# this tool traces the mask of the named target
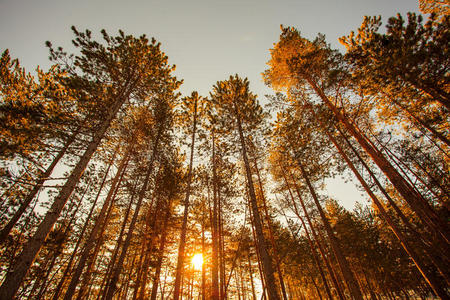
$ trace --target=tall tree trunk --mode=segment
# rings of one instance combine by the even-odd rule
[[[123,243],[123,238],[125,230],[134,200],[135,196],[135,191],[133,191],[127,207],[125,213],[120,231],[117,239],[116,244],[107,269],[105,275],[104,273],[104,278],[105,282],[108,282],[115,264],[120,248]],[[83,294],[80,289],[80,291],[78,294],[77,300],[81,300],[83,296]],[[136,187],[137,183],[138,179],[137,178],[135,185]],[[103,283],[102,285],[99,287],[102,287]],[[101,290],[100,288],[100,292],[101,294]]]
[[[307,272],[310,277],[312,283],[315,288],[319,299],[322,300],[323,300],[322,295],[318,286],[314,279],[314,278],[311,272],[309,271],[307,271]]]
[[[263,271],[265,277],[269,296],[269,300],[279,300],[280,298],[277,290],[271,258],[267,250],[266,242],[263,234],[262,223],[257,204],[256,195],[254,188],[250,166],[248,159],[246,145],[242,127],[240,114],[236,104],[234,101],[235,118],[236,116],[237,127],[240,139],[242,155],[245,167],[247,183],[251,208],[253,212],[253,219],[255,227],[257,244],[260,251],[262,261]]]
[[[192,135],[191,140],[189,169],[187,179],[187,186],[186,195],[184,201],[184,208],[182,225],[181,229],[179,246],[178,250],[178,254],[176,272],[174,287],[174,300],[179,300],[180,292],[181,274],[183,270],[185,251],[186,236],[188,216],[189,210],[189,201],[191,190],[192,171],[193,167],[193,162],[195,142],[195,137],[197,122],[197,98],[195,98],[194,107],[194,114]]]
[[[36,295],[36,299],[41,299],[48,285],[47,281],[50,274],[59,255],[62,253],[64,244],[64,240],[63,239],[54,251],[50,265],[46,267],[47,271],[46,274],[43,279],[43,282],[37,296]],[[89,187],[88,183],[82,195],[79,200],[75,210],[72,215],[63,233],[63,238],[66,240],[72,227],[73,222],[74,222],[79,209]],[[95,202],[94,205],[92,206],[95,206]]]
[[[127,236],[118,261],[112,273],[111,279],[107,285],[106,299],[110,300],[114,296],[116,289],[116,285],[122,270],[124,260],[129,246],[131,241],[139,213],[142,206],[142,202],[145,196],[150,178],[150,176],[153,170],[153,166],[157,153],[159,141],[163,130],[163,124],[159,124],[158,132],[153,145],[152,154],[148,165],[146,174],[143,185],[140,191],[139,196],[131,222],[128,229]]]
[[[79,236],[76,244],[73,250],[72,249],[72,254],[63,273],[54,293],[52,299],[55,300],[60,299],[59,295],[64,283],[67,276],[71,270],[72,264],[75,258],[77,252],[85,233],[88,226],[91,220],[92,215],[96,206],[98,197],[96,199],[92,205],[84,224]],[[105,172],[105,179],[106,177],[108,172]]]
[[[143,242],[145,251],[144,260],[141,273],[142,273],[142,276],[140,284],[140,292],[138,298],[142,300],[145,299],[145,295],[148,275],[148,269],[150,268],[152,249],[151,251],[153,245],[151,244],[155,239],[157,235],[157,230],[156,225],[158,214],[161,209],[163,204],[163,200],[161,196],[157,196],[156,205],[150,221],[150,213],[147,219],[148,221],[146,226],[151,232],[150,237],[146,238],[146,233],[144,233],[144,240]],[[152,206],[150,204],[150,212]]]
[[[342,251],[326,216],[319,201],[319,200],[314,188],[311,183],[308,175],[301,162],[297,161],[299,166],[303,177],[308,187],[318,210],[326,231],[329,237],[330,243],[339,265],[348,287],[352,296],[353,297],[358,300],[363,300],[362,294],[358,284]]]
[[[311,77],[306,76],[307,81],[314,90],[333,113],[337,119],[341,122],[383,172],[403,198],[425,223],[431,228],[431,232],[435,231],[439,234],[439,238],[448,245],[450,236],[447,223],[443,222],[430,205],[420,194],[416,193],[414,189],[398,172],[382,154],[381,152],[374,148],[357,128],[356,125],[352,124],[337,108],[325,94],[322,90]]]
[[[97,236],[98,230],[105,220],[105,215],[108,208],[112,200],[118,186],[119,180],[121,180],[124,172],[128,163],[129,158],[128,153],[122,159],[120,165],[114,178],[107,196],[104,202],[101,210],[96,220],[94,227],[91,232],[82,253],[76,269],[72,276],[71,281],[65,295],[64,299],[67,300],[72,299],[73,295],[75,294],[75,290],[78,283],[83,270],[87,259],[94,244],[97,240]]]
[[[158,251],[155,273],[153,279],[153,283],[150,300],[156,300],[158,287],[159,283],[162,264],[163,259],[165,250],[167,233],[168,222],[170,217],[171,211],[171,201],[172,200],[168,199],[166,205],[166,211],[163,222],[162,226],[162,230],[160,239],[160,243]]]
[[[213,207],[211,227],[212,227],[212,270],[211,268],[212,283],[211,300],[219,300],[220,296],[219,287],[219,240],[218,236],[220,233],[218,227],[218,188],[217,167],[217,163],[215,149],[215,133],[213,129],[212,134],[212,154],[213,188]]]
[[[374,173],[372,171],[359,154],[358,152],[339,128],[337,128],[339,132],[357,158],[368,172],[372,179],[375,183],[379,189],[388,201],[389,204],[394,210],[408,229],[411,234],[415,237],[416,241],[420,243],[433,263],[438,269],[447,282],[447,285],[450,284],[450,277],[449,273],[450,267],[446,254],[450,251],[446,245],[438,245],[441,250],[435,249],[429,237],[425,236],[417,231],[406,216],[403,213],[378,180]],[[347,155],[341,150],[339,151],[343,153],[342,155]]]
[[[259,250],[256,244],[256,234],[255,232],[252,211],[250,207],[250,203],[248,203],[250,219],[250,226],[251,228],[254,245],[255,251],[257,256],[258,270],[259,272],[262,289],[262,298],[265,300],[267,299],[267,294],[266,296],[267,291],[265,281],[261,264],[261,259],[260,255]],[[247,195],[248,197],[248,192]]]
[[[254,160],[254,164],[257,176],[260,191],[260,195],[262,200],[263,208],[268,228],[269,236],[275,260],[278,276],[280,283],[282,294],[284,300],[288,300],[285,286],[283,276],[280,265],[281,263],[274,237],[273,232],[273,227],[271,219],[269,215],[265,196],[261,178],[257,161],[255,153],[255,148],[252,149]]]
[[[139,290],[141,285],[142,269],[144,257],[145,257],[145,251],[146,247],[145,243],[142,243],[141,247],[140,252],[137,270],[136,273],[135,287],[134,289],[133,296],[132,300],[136,300],[138,297]]]
[[[144,273],[146,273],[150,262],[150,258],[148,247],[149,240],[152,240],[155,232],[154,230],[150,237],[147,236],[147,232],[144,233],[141,239],[141,253],[140,251],[138,266],[136,274],[135,287],[132,300],[138,299],[138,297],[144,297],[145,292],[145,288],[146,283],[142,284],[142,280],[144,276]],[[154,214],[152,219],[153,205],[155,201],[155,195],[156,185],[153,192],[151,203],[148,206],[148,210],[147,215],[145,219],[145,230],[150,230],[151,226],[152,220],[156,222],[156,214]],[[156,176],[160,176],[162,168],[162,163],[160,163],[159,169]],[[160,203],[160,199],[158,195],[158,199],[157,203]],[[141,295],[139,295],[139,291],[142,291]],[[157,179],[154,180],[157,182]],[[146,278],[147,274],[145,274]]]
[[[206,272],[205,263],[202,264],[201,277],[201,295],[202,300],[206,300]],[[203,209],[202,216],[202,222],[201,226],[202,230],[202,241],[201,239],[202,255],[203,259],[204,259],[206,255],[205,248],[205,232],[204,215],[204,211]],[[204,210],[204,205],[203,208]]]
[[[54,200],[50,208],[34,234],[24,246],[22,253],[19,256],[13,271],[7,274],[5,279],[0,289],[0,299],[11,299],[16,294],[28,271],[45,241],[48,235],[77,184],[92,156],[97,149],[110,124],[115,117],[119,110],[128,98],[128,94],[119,98],[110,108],[105,118],[94,135],[86,150],[73,170],[71,174],[57,196]]]
[[[344,295],[338,283],[337,279],[333,270],[327,259],[326,254],[318,237],[315,230],[305,204],[302,197],[301,197],[299,189],[297,185],[294,180],[294,186],[296,190],[297,196],[301,205],[303,211],[307,220],[309,226],[314,239],[315,240],[322,258],[326,266],[335,288],[337,292],[340,299],[343,300],[345,299]],[[296,204],[288,181],[283,167],[280,163],[280,169],[285,182],[292,201],[295,213],[303,223],[303,218],[301,218]],[[326,279],[324,282],[325,287],[327,288]],[[308,230],[304,224],[305,231]],[[293,179],[292,174],[290,173],[292,181]],[[328,291],[327,289],[327,294],[329,295]],[[315,251],[312,252],[315,253]]]
[[[416,266],[424,278],[437,295],[443,299],[450,299],[450,298],[442,287],[441,288],[437,279],[432,273],[428,271],[422,259],[414,250],[410,245],[406,238],[403,234],[395,224],[387,212],[382,204],[376,196],[372,191],[367,183],[363,178],[347,155],[339,144],[332,135],[327,132],[328,136],[357,178],[360,182],[363,187],[375,204],[380,212],[380,214],[385,221],[390,227],[393,232],[394,233],[404,249],[414,262]]]
[[[44,183],[49,177],[58,163],[65,154],[69,147],[74,142],[77,135],[79,131],[79,129],[71,135],[67,140],[61,149],[51,163],[37,181],[34,186],[32,190],[28,193],[23,201],[20,205],[19,209],[15,212],[13,216],[5,226],[0,232],[0,245],[4,242],[15,225],[17,223],[39,191],[42,187]]]
[[[88,259],[88,260],[83,263],[83,265],[86,265],[86,269],[83,274],[84,274],[83,278],[78,295],[84,296],[87,290],[87,294],[89,294],[89,290],[91,290],[92,286],[90,283],[91,279],[91,275],[96,273],[95,269],[94,269],[97,258],[101,248],[104,242],[104,233],[109,223],[110,217],[114,207],[117,194],[119,190],[123,177],[124,177],[126,168],[124,168],[121,173],[119,179],[118,183],[115,188],[115,190],[112,195],[109,205],[106,206],[106,214],[101,218],[104,220],[101,224],[97,234],[98,238],[95,242],[95,247]],[[135,184],[137,184],[139,178],[137,178]],[[100,287],[102,287],[103,281]],[[89,247],[92,249],[92,246]],[[97,219],[101,217],[99,216]],[[100,255],[101,257],[104,255]]]
[[[222,214],[222,200],[221,195],[220,182],[218,182],[217,194],[218,206],[218,233],[219,251],[219,260],[220,288],[220,299],[227,299],[226,291],[225,284],[226,286],[225,270],[224,247],[223,225]]]
[[[254,283],[253,276],[253,271],[251,266],[250,251],[247,255],[248,263],[248,268],[250,280],[251,283],[252,297],[253,300],[257,300],[257,296],[256,295]]]

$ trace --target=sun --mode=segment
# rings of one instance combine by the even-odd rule
[[[202,269],[203,261],[203,257],[201,253],[197,253],[199,254],[195,254],[192,258],[192,264],[194,268],[194,269],[198,271]]]

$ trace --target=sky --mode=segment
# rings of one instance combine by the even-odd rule
[[[177,66],[175,74],[185,81],[180,90],[184,96],[195,90],[201,95],[208,96],[212,86],[218,81],[227,79],[231,75],[238,74],[249,79],[251,90],[264,100],[264,96],[273,92],[263,84],[261,74],[266,68],[266,63],[270,57],[269,49],[279,40],[280,25],[296,27],[306,38],[313,38],[319,33],[323,33],[333,48],[344,50],[337,39],[358,28],[362,21],[364,15],[381,15],[384,22],[390,17],[400,13],[405,16],[407,11],[418,12],[418,2],[411,0],[236,0],[221,1],[211,0],[130,0],[126,1],[110,0],[61,0],[57,1],[41,0],[0,0],[0,52],[9,49],[12,57],[18,59],[27,71],[33,71],[38,65],[45,70],[50,66],[45,41],[51,41],[54,46],[62,46],[70,53],[72,48],[71,41],[73,35],[70,28],[73,24],[80,30],[89,29],[98,35],[102,28],[114,36],[120,28],[127,34],[138,36],[145,34],[161,42],[161,48],[168,55],[170,63]],[[328,180],[327,190],[347,208],[352,208],[356,199],[360,200],[360,194],[352,184],[346,184],[341,180]]]

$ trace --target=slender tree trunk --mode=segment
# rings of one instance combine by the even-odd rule
[[[44,183],[49,177],[58,163],[65,154],[69,147],[74,142],[79,130],[78,130],[70,136],[62,148],[58,153],[51,163],[40,177],[34,186],[32,190],[28,193],[18,209],[13,216],[5,226],[0,232],[0,245],[4,243],[12,229],[19,220],[31,203],[39,191],[42,187]]]
[[[97,240],[97,236],[98,230],[103,222],[105,222],[105,218],[106,211],[112,199],[116,191],[116,187],[118,188],[119,179],[121,180],[126,168],[128,162],[129,156],[125,155],[122,160],[115,176],[111,185],[110,189],[95,223],[94,227],[91,232],[82,253],[76,269],[73,275],[70,283],[65,295],[64,299],[67,300],[73,299],[72,298],[75,293],[75,290],[78,283],[86,262],[88,258],[90,251],[94,245]],[[97,196],[101,193],[99,192]]]
[[[251,266],[250,251],[247,255],[248,263],[248,268],[250,280],[252,292],[252,298],[253,300],[257,300],[257,296],[256,295],[254,283],[253,276],[253,271]]]
[[[319,251],[326,266],[335,288],[337,292],[340,299],[343,300],[345,299],[343,292],[338,283],[337,279],[333,270],[326,256],[326,254],[318,237],[315,230],[305,204],[302,197],[301,197],[299,189],[293,178],[292,173],[289,173],[294,183],[294,185],[298,198],[307,221],[314,239],[318,245]],[[303,221],[299,214],[298,209],[293,197],[291,189],[282,165],[280,165],[280,169],[283,177],[286,184],[293,203],[294,211],[299,218]],[[306,226],[304,226],[306,232]],[[324,287],[327,287],[326,283]]]
[[[137,274],[135,283],[135,287],[133,295],[133,300],[144,297],[145,291],[147,271],[150,263],[150,259],[148,243],[153,239],[155,232],[154,230],[149,238],[148,233],[154,226],[154,222],[156,222],[156,214],[153,214],[153,219],[152,216],[153,210],[152,210],[155,199],[155,194],[156,186],[155,186],[151,202],[148,209],[147,215],[145,219],[145,227],[147,231],[143,233],[141,240],[141,248],[140,257],[137,270]],[[157,173],[159,177],[162,169],[162,163],[160,163],[159,169]],[[159,196],[158,197],[157,204],[159,204],[161,200]],[[144,277],[145,283],[142,283]],[[155,212],[158,211],[156,207]],[[141,291],[141,294],[138,292]]]
[[[241,285],[239,283],[239,279],[236,271],[235,275],[235,279],[236,285],[238,296],[238,300],[241,300]]]
[[[327,132],[328,136],[353,172],[358,179],[365,190],[369,195],[379,210],[380,214],[387,223],[400,242],[402,246],[412,259],[417,267],[424,278],[428,283],[433,290],[443,299],[450,299],[445,290],[441,288],[436,277],[430,272],[428,272],[426,266],[419,255],[412,248],[406,238],[403,234],[395,224],[387,212],[382,204],[371,190],[368,185],[344,151],[341,146],[337,142],[332,135]]]
[[[83,296],[88,289],[87,294],[89,294],[89,290],[91,290],[92,285],[90,284],[91,278],[91,274],[96,274],[95,265],[96,261],[101,248],[104,242],[104,233],[109,223],[110,217],[114,207],[117,194],[119,190],[125,172],[124,168],[120,175],[119,180],[111,199],[109,206],[106,207],[107,209],[106,213],[102,219],[104,220],[100,226],[101,226],[97,234],[98,238],[95,243],[95,247],[92,253],[84,264],[87,265],[84,274],[83,279],[80,286],[79,295]],[[99,288],[101,289],[104,283],[103,280]],[[139,179],[137,178],[135,183],[136,185]],[[102,257],[104,253],[102,250],[102,255],[99,256]]]
[[[310,278],[315,288],[319,298],[321,300],[323,299],[319,288],[316,283],[310,271],[308,271],[308,273],[310,276]]]
[[[332,248],[340,267],[348,287],[352,296],[353,297],[358,300],[364,300],[357,282],[344,255],[343,254],[338,241],[335,236],[327,218],[324,212],[320,203],[317,195],[301,162],[297,161],[303,176],[312,196],[318,210],[321,218],[324,224],[325,229],[327,232]]]
[[[237,264],[237,261],[240,255],[241,255],[241,251],[242,241],[244,237],[245,232],[244,231],[245,225],[246,227],[247,217],[247,205],[246,208],[244,215],[244,221],[242,227],[240,236],[237,249],[235,252],[235,253],[232,264],[231,263],[230,273],[226,282],[225,287],[225,295],[227,295],[227,293],[231,278],[232,278],[232,275]]]
[[[202,300],[206,300],[206,272],[205,263],[202,264],[201,277],[201,290]],[[201,243],[202,251],[202,255],[203,259],[204,259],[206,255],[205,248],[205,232],[204,215],[204,211],[205,207],[203,205],[202,218],[202,222],[201,226],[202,230],[202,239]]]
[[[153,279],[153,283],[150,300],[156,300],[158,287],[164,254],[166,242],[167,232],[168,223],[171,212],[171,206],[170,199],[168,199],[167,204],[166,210],[166,214],[165,214],[162,226],[162,230],[160,239],[160,243],[158,251],[158,256],[157,260],[155,273]]]
[[[109,280],[117,258],[120,248],[123,243],[123,238],[126,227],[134,200],[135,196],[135,192],[133,190],[133,194],[131,196],[130,200],[126,209],[122,224],[116,243],[112,256],[110,260],[109,265],[105,274],[104,275],[104,279],[106,283]],[[78,295],[77,300],[81,300],[83,296],[81,292]],[[137,184],[137,179],[136,182],[135,187]],[[100,287],[104,286],[102,284]],[[106,289],[105,292],[106,294]]]
[[[263,270],[261,264],[261,258],[259,250],[256,243],[256,235],[254,225],[252,210],[250,206],[249,200],[248,203],[250,219],[250,226],[251,228],[255,251],[257,256],[258,268],[261,283],[262,287],[262,298],[265,300],[268,298],[267,295],[267,291],[264,274],[263,275]],[[248,196],[248,188],[247,190],[247,198]]]
[[[434,264],[438,269],[447,282],[447,284],[450,284],[450,277],[449,273],[450,267],[448,264],[448,260],[444,253],[448,253],[448,247],[445,249],[446,245],[439,245],[443,253],[443,257],[436,252],[437,249],[430,245],[432,244],[428,237],[424,236],[417,231],[413,226],[394,201],[389,195],[368,166],[344,134],[337,128],[341,135],[345,140],[347,144],[351,149],[360,162],[361,162],[377,186],[388,201],[389,205],[392,207],[409,230],[411,234],[413,234],[417,241],[421,243],[423,248]],[[346,155],[342,148],[339,151],[343,156]],[[330,139],[334,139],[331,135]],[[380,200],[380,204],[382,204]]]
[[[60,280],[55,291],[52,299],[55,300],[60,299],[59,296],[61,290],[65,281],[66,276],[67,276],[71,269],[72,264],[75,258],[77,252],[87,228],[91,220],[91,218],[97,203],[98,202],[94,201],[89,212],[78,239],[68,263]],[[108,172],[106,172],[105,177],[106,178]],[[97,197],[96,200],[98,199]]]
[[[220,278],[220,300],[227,299],[225,284],[226,286],[225,270],[224,247],[223,225],[222,214],[222,204],[220,184],[218,184],[217,192],[218,208],[218,228],[219,236],[218,234],[219,248],[219,260],[220,272],[219,270]]]
[[[351,134],[371,157],[373,160],[389,179],[393,185],[403,198],[428,226],[430,226],[432,233],[435,229],[439,234],[440,238],[443,242],[449,243],[449,235],[448,225],[443,222],[429,204],[420,194],[416,193],[414,189],[398,172],[383,155],[372,146],[354,124],[351,123],[336,107],[325,94],[321,88],[317,86],[314,80],[308,76],[306,78],[309,84],[333,113],[338,120],[342,123]]]
[[[163,128],[163,124],[160,123],[157,135],[155,139],[150,160],[148,164],[146,175],[143,185],[140,191],[139,196],[132,219],[128,230],[126,239],[118,261],[112,273],[111,279],[107,285],[106,299],[110,300],[114,296],[116,289],[116,285],[122,270],[124,260],[129,246],[131,241],[139,213],[142,206],[142,202],[146,193],[148,184],[150,180],[150,176],[153,170],[153,166],[155,159],[157,155],[157,151],[159,142],[162,132]]]
[[[269,300],[279,300],[280,298],[277,290],[271,258],[267,250],[266,242],[263,234],[261,218],[259,212],[257,204],[256,195],[254,188],[250,166],[247,155],[247,150],[241,122],[241,118],[236,104],[234,101],[235,118],[236,116],[237,127],[240,139],[242,155],[245,167],[250,202],[253,213],[253,217],[257,239],[256,239],[258,247],[260,251],[262,261],[263,271],[266,281],[269,296]]]
[[[261,178],[256,158],[255,153],[255,149],[251,149],[253,150],[254,164],[257,176],[263,207],[264,213],[268,228],[269,236],[275,260],[276,266],[277,271],[280,283],[282,294],[284,300],[288,300],[286,292],[286,288],[284,283],[283,274],[280,267],[281,261],[278,253],[278,249],[276,245],[275,240],[273,233],[273,227],[271,219],[269,215],[265,196]]]
[[[188,175],[187,178],[187,186],[186,195],[184,201],[184,209],[182,225],[181,229],[179,246],[178,250],[178,254],[176,272],[174,287],[174,300],[179,300],[180,294],[181,272],[182,274],[184,262],[187,225],[189,209],[189,201],[191,190],[192,171],[193,167],[193,161],[195,145],[195,137],[197,122],[197,98],[195,98],[194,107],[194,112],[193,127],[191,141],[191,149]]]
[[[160,211],[163,204],[163,200],[161,196],[157,196],[156,205],[153,215],[153,219],[152,217],[149,221],[150,213],[147,219],[148,220],[147,225],[148,230],[152,231],[149,238],[146,238],[146,233],[144,233],[144,237],[143,246],[145,250],[144,261],[141,272],[142,276],[140,284],[140,288],[139,299],[144,300],[145,296],[148,274],[148,269],[150,268],[152,249],[151,251],[152,245],[152,241],[154,241],[156,236],[157,232],[156,224],[159,211]],[[150,212],[152,206],[150,204]]]
[[[138,295],[141,284],[142,272],[143,262],[145,255],[145,251],[146,247],[145,243],[142,243],[139,258],[138,267],[136,273],[137,273],[136,277],[135,286],[132,299],[135,300],[138,298]]]
[[[220,296],[219,287],[219,240],[218,235],[220,234],[218,228],[218,190],[217,165],[215,150],[215,134],[213,129],[212,136],[212,157],[213,179],[213,209],[211,226],[212,228],[212,268],[211,272],[212,278],[212,285],[211,300],[219,300]]]
[[[65,184],[61,189],[58,195],[34,234],[24,246],[22,253],[18,257],[14,270],[7,275],[0,289],[0,299],[11,299],[16,294],[28,271],[45,241],[48,235],[77,184],[92,156],[97,149],[111,122],[115,117],[121,107],[128,98],[128,96],[122,96],[111,106],[104,120],[95,133],[93,138],[89,145],[70,175]]]
[[[36,299],[41,299],[48,285],[47,281],[50,274],[58,257],[61,253],[63,249],[64,243],[64,241],[61,241],[61,242],[55,250],[53,254],[52,259],[50,264],[47,268],[46,266],[47,271],[46,274],[43,279],[43,282],[37,296],[36,295]],[[68,236],[71,229],[72,229],[72,225],[75,220],[76,214],[77,214],[86,193],[89,187],[89,183],[83,192],[82,196],[80,197],[79,202],[68,223],[64,231],[63,236],[64,239],[67,239]]]

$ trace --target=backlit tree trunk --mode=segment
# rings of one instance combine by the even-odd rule
[[[263,234],[261,218],[258,209],[251,171],[248,159],[244,136],[242,127],[240,114],[236,103],[234,103],[235,117],[236,117],[237,127],[240,139],[241,148],[245,169],[250,203],[253,215],[253,219],[255,227],[257,244],[260,252],[265,280],[270,300],[280,300],[275,282],[274,272],[271,259],[267,250],[266,242]]]
[[[119,110],[128,98],[129,92],[124,96],[119,96],[117,101],[110,107],[104,121],[100,125],[88,147],[71,173],[68,179],[53,202],[50,208],[31,239],[24,245],[24,249],[18,258],[18,263],[15,265],[14,270],[7,275],[0,289],[0,298],[5,299],[10,299],[14,297],[29,269],[46,239],[54,224],[58,218],[62,210],[77,184],[92,156],[97,149],[103,137]]]
[[[174,300],[179,300],[180,295],[181,274],[183,270],[184,262],[187,225],[189,210],[189,200],[191,192],[192,171],[193,167],[193,162],[195,142],[195,137],[197,122],[197,98],[195,98],[194,107],[193,125],[190,149],[191,152],[190,155],[189,169],[187,178],[187,182],[186,195],[184,201],[184,208],[182,225],[181,229],[179,245],[177,262],[175,283],[174,290]]]

